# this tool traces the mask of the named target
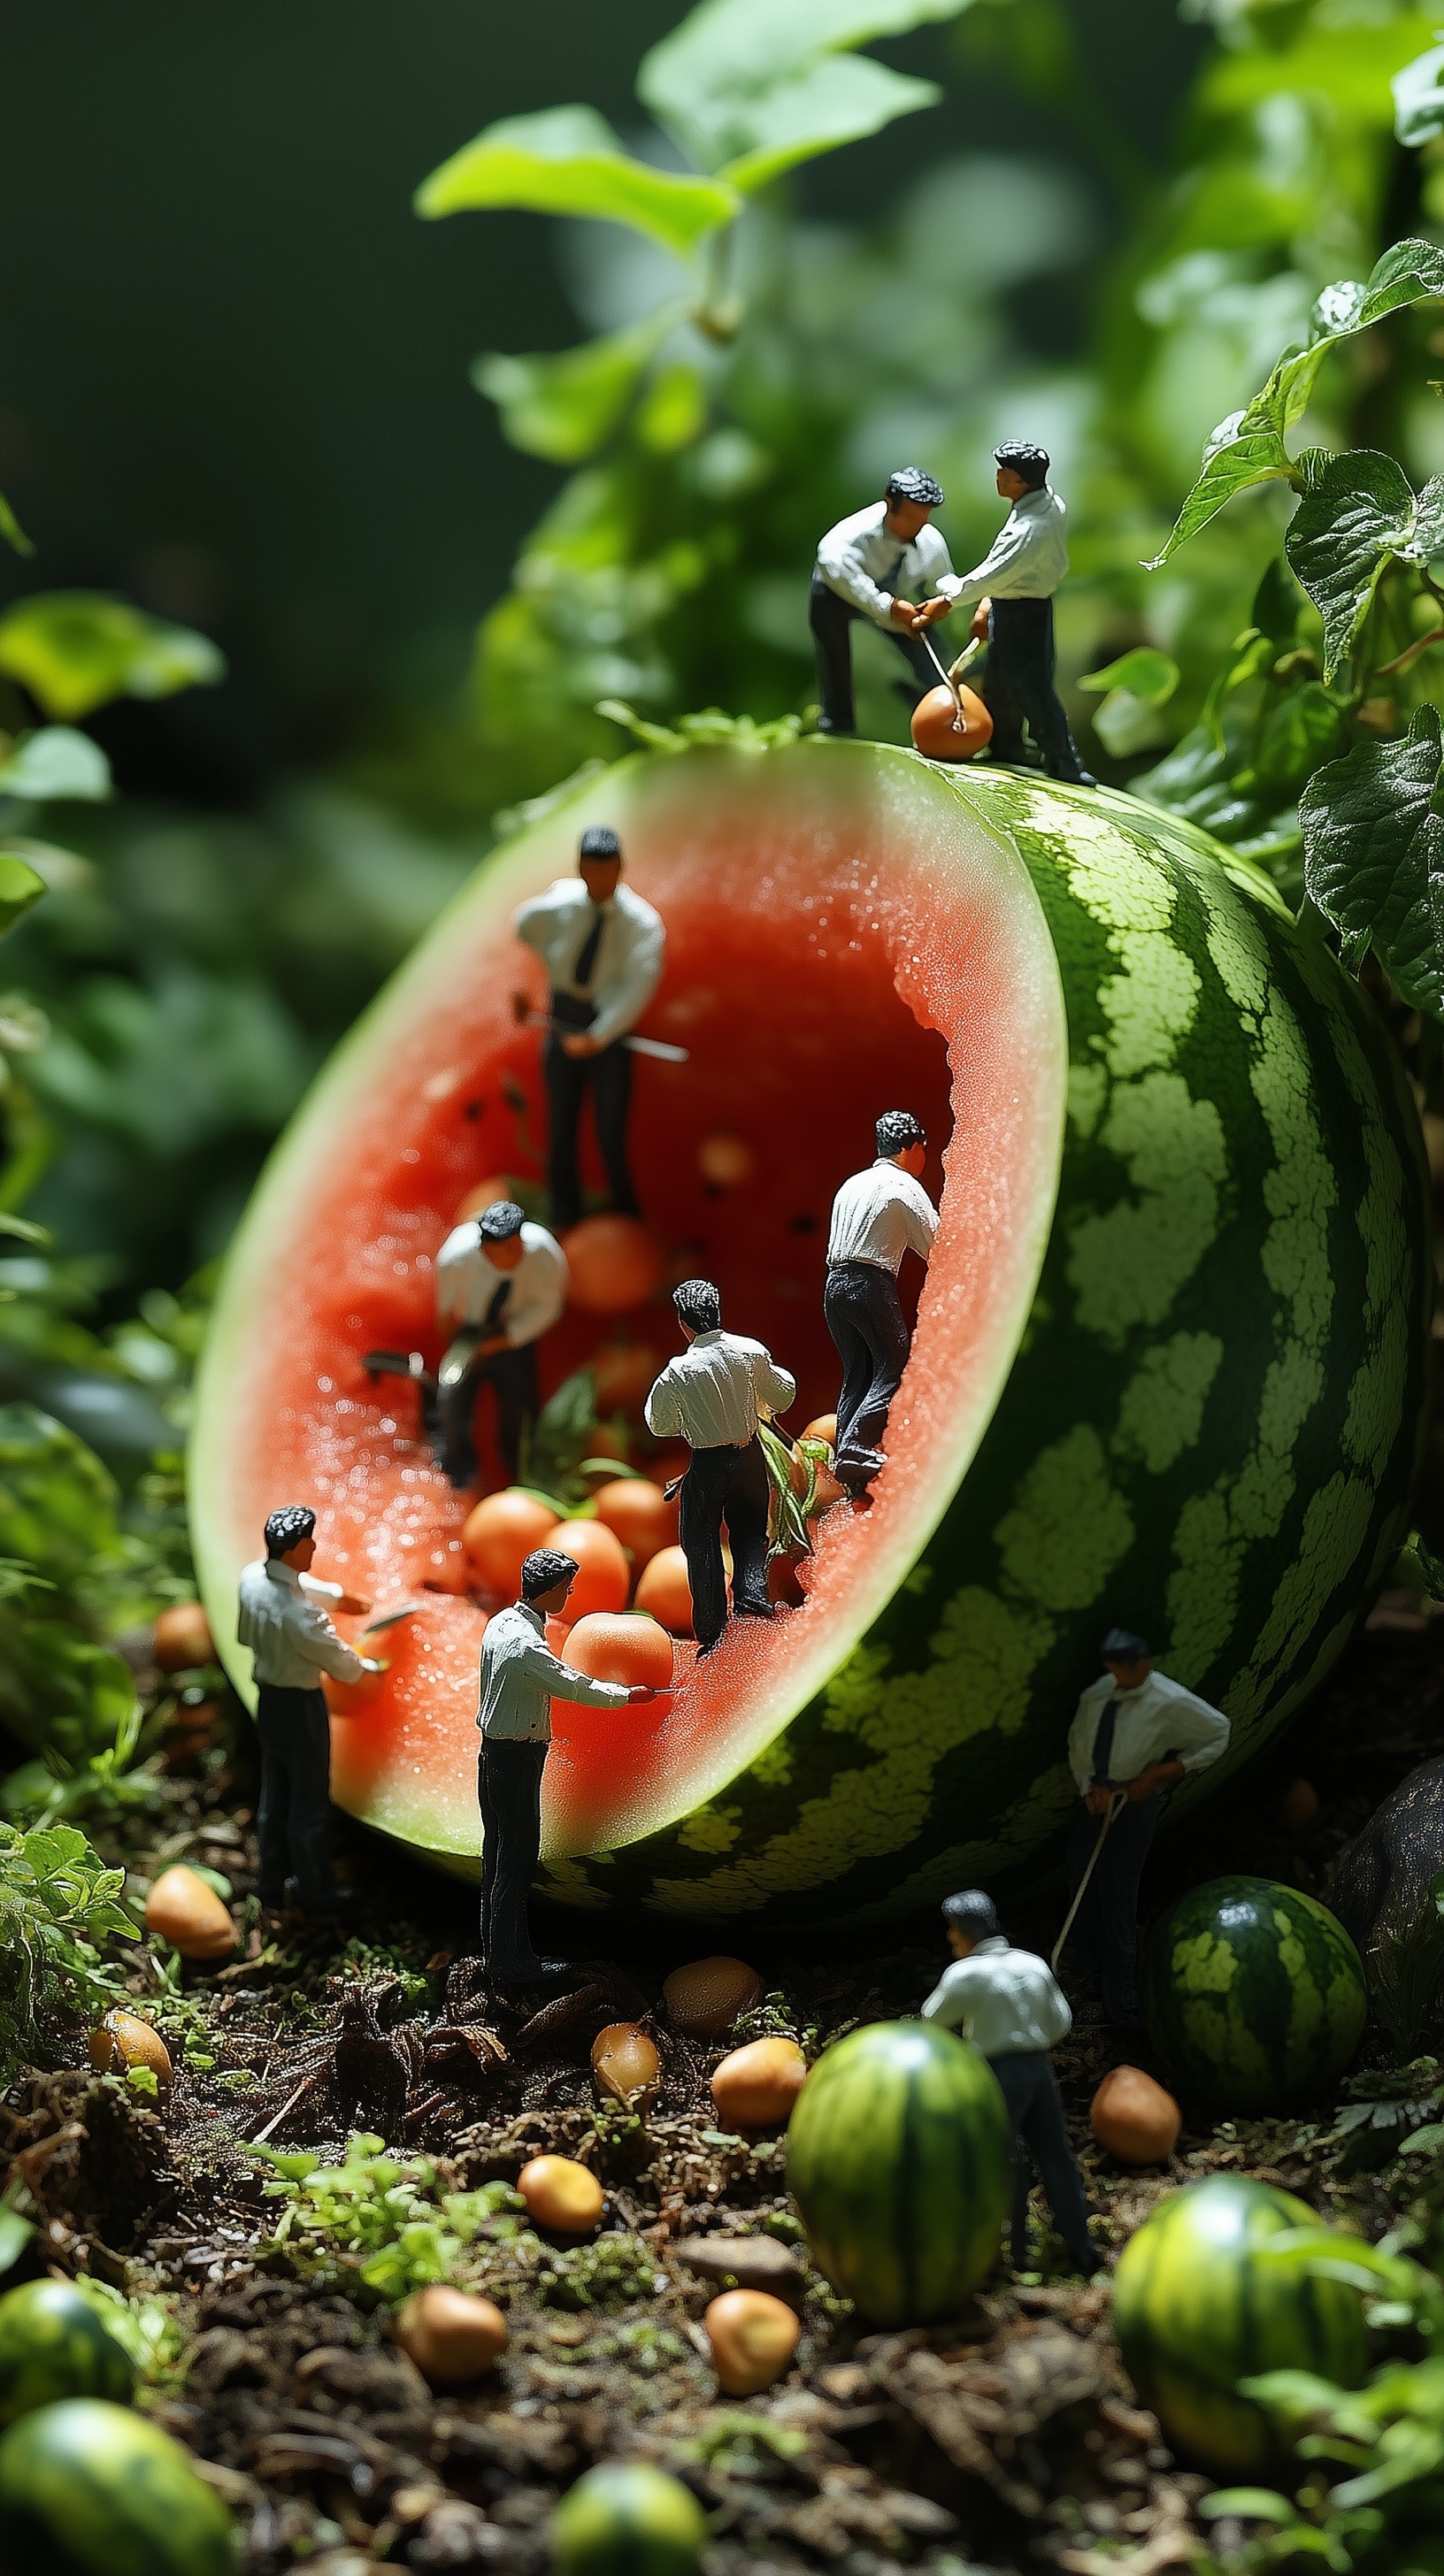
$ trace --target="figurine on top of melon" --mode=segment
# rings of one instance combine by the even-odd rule
[[[932,512],[943,505],[944,495],[936,480],[918,467],[904,467],[890,475],[883,499],[847,516],[819,541],[811,588],[809,617],[815,644],[821,710],[817,730],[828,735],[853,735],[856,729],[852,666],[851,626],[862,617],[887,636],[909,663],[916,686],[899,680],[895,686],[911,708],[936,678],[935,662],[920,632],[916,606],[900,594],[902,588],[938,583],[953,574],[946,541],[930,523]]]
[[[691,1278],[674,1290],[673,1303],[687,1349],[663,1368],[646,1402],[646,1422],[655,1437],[684,1439],[691,1453],[681,1486],[680,1541],[686,1560],[699,1662],[714,1652],[727,1625],[727,1590],[721,1543],[724,1520],[733,1556],[733,1615],[772,1621],[775,1615],[767,1584],[769,1479],[758,1434],[759,1422],[787,1409],[796,1397],[796,1381],[760,1342],[722,1330],[720,1294],[710,1281]]]
[[[845,1371],[836,1409],[833,1474],[858,1502],[868,1502],[868,1489],[885,1464],[883,1445],[889,1410],[907,1363],[911,1340],[896,1284],[904,1254],[911,1249],[926,1266],[937,1233],[937,1214],[920,1180],[928,1157],[925,1131],[909,1111],[887,1111],[875,1121],[876,1158],[867,1170],[850,1176],[834,1198],[828,1240],[824,1316]]]

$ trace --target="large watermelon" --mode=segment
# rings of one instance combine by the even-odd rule
[[[1363,1966],[1352,1939],[1325,1906],[1302,1892],[1263,1878],[1236,1876],[1214,1880],[1185,1893],[1156,1926],[1145,1949],[1140,1996],[1149,2033],[1172,2078],[1188,2094],[1217,2112],[1264,2115],[1288,2110],[1315,2098],[1344,2071],[1360,2041],[1368,2011]]]
[[[213,2490],[200,2479],[183,2448],[157,2425],[119,2406],[96,2399],[78,2398],[39,2408],[13,2423],[0,2441],[0,2564],[5,2576],[233,2576],[236,2556],[231,2518]]]
[[[1424,1171],[1414,1110],[1370,1005],[1253,866],[1131,799],[1004,771],[948,771],[899,748],[813,739],[768,752],[720,747],[635,756],[574,791],[487,862],[336,1054],[275,1154],[232,1253],[203,1371],[193,1456],[194,1529],[212,1623],[237,1680],[234,1584],[271,1507],[305,1497],[319,1507],[321,1565],[391,1607],[421,1596],[424,1607],[386,1632],[387,1682],[333,1728],[335,1794],[348,1809],[443,1863],[476,1867],[473,1717],[482,1611],[456,1593],[464,1510],[421,1446],[412,1391],[363,1374],[368,1346],[438,1349],[431,1264],[462,1197],[485,1174],[533,1169],[544,1116],[537,1043],[510,1008],[529,963],[508,929],[515,903],[569,868],[584,824],[619,828],[632,878],[668,921],[668,969],[645,1026],[690,1048],[686,1066],[639,1065],[632,1130],[643,1205],[676,1261],[718,1278],[731,1326],[763,1337],[800,1378],[795,1423],[835,1403],[839,1369],[820,1314],[828,1211],[836,1184],[870,1158],[875,1113],[910,1105],[945,1149],[941,1228],[872,1512],[825,1519],[807,1602],[769,1628],[743,1622],[697,1673],[682,1647],[674,1697],[618,1718],[563,1711],[544,1799],[545,1887],[573,1904],[809,1921],[896,1911],[1025,1859],[1055,1836],[1073,1801],[1064,1738],[1113,1620],[1148,1631],[1167,1670],[1229,1711],[1232,1767],[1249,1756],[1327,1670],[1405,1532],[1428,1345]],[[554,1385],[614,1328],[572,1311],[542,1348],[543,1387]],[[756,1153],[752,1185],[709,1192],[696,1147],[721,1127]],[[661,1351],[678,1346],[664,1298],[633,1321]]]
[[[825,2051],[811,2071],[788,2124],[787,2175],[814,2257],[829,2279],[876,2324],[908,2325],[956,2315],[994,2266],[1013,2187],[1011,2127],[1000,2087],[988,2062],[955,2034],[926,2022],[904,2021],[862,2026]]]
[[[1127,2368],[1141,2397],[1158,2415],[1171,2442],[1219,2477],[1246,2475],[1275,2464],[1279,2444],[1258,2404],[1238,2394],[1237,2382],[1272,2370],[1305,2369],[1349,2388],[1362,2382],[1369,2357],[1361,2294],[1343,2282],[1316,2276],[1307,2258],[1263,2257],[1258,2249],[1289,2231],[1319,2227],[1309,2206],[1282,2190],[1234,2175],[1219,2174],[1169,2195],[1157,2205],[1124,2248],[1114,2279],[1114,2325]]]

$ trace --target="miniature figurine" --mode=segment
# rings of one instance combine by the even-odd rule
[[[329,1602],[345,1614],[363,1615],[371,1604],[309,1574],[315,1554],[315,1512],[295,1504],[272,1512],[264,1527],[266,1555],[244,1567],[239,1583],[238,1643],[251,1650],[258,1695],[255,1722],[261,1749],[262,1775],[258,1820],[260,1902],[266,1909],[280,1909],[294,1888],[295,1901],[306,1915],[333,1915],[349,1901],[350,1891],[335,1886],[329,1848],[330,1728],[320,1678],[323,1672],[346,1684],[386,1669],[386,1663],[361,1656],[339,1636],[321,1602]]]
[[[930,525],[931,513],[944,503],[942,487],[922,469],[908,466],[891,474],[883,497],[834,525],[819,542],[811,588],[809,615],[815,645],[821,706],[819,732],[849,736],[856,732],[850,627],[865,617],[895,644],[910,666],[917,684],[895,684],[910,709],[939,676],[935,657],[929,654],[918,609],[899,594],[899,586],[938,585],[953,575],[946,540]]]
[[[1066,1865],[1075,1903],[1054,1956],[1055,1967],[1069,1933],[1084,1981],[1098,1980],[1104,2020],[1125,2029],[1139,2025],[1136,1979],[1137,1897],[1141,1872],[1159,1820],[1161,1790],[1192,1770],[1202,1769],[1221,1757],[1230,1739],[1229,1718],[1153,1667],[1147,1640],[1117,1626],[1104,1637],[1100,1654],[1108,1673],[1083,1691],[1068,1739],[1068,1760],[1084,1803],[1071,1830]]]
[[[562,1249],[548,1229],[526,1220],[518,1203],[503,1199],[452,1229],[435,1262],[437,1310],[442,1327],[459,1324],[434,1382],[421,1376],[425,1424],[453,1486],[466,1487],[477,1477],[473,1421],[478,1388],[489,1381],[496,1394],[498,1446],[509,1480],[518,1477],[522,1437],[539,1409],[536,1343],[559,1319],[566,1301],[569,1269]]]
[[[1095,786],[1096,780],[1082,767],[1054,681],[1055,654],[1052,596],[1067,574],[1066,505],[1048,483],[1050,457],[1040,446],[1009,440],[994,450],[997,493],[1012,504],[1009,516],[984,561],[963,578],[946,571],[916,617],[919,633],[949,614],[953,607],[977,602],[970,632],[990,646],[982,693],[993,723],[991,757],[1008,764],[1025,765],[1023,727],[1025,720],[1045,772],[1056,779]]]
[[[1101,2258],[1090,2239],[1084,2187],[1070,2146],[1063,2107],[1049,2052],[1072,2028],[1072,2012],[1045,1959],[1012,1946],[1000,1932],[994,1903],[983,1891],[972,1888],[945,1899],[942,1910],[954,1962],[921,2007],[923,2017],[959,2032],[990,2062],[1002,2090],[1013,2131],[1015,2172],[1010,2255],[1015,2271],[1026,2268],[1031,2168],[1036,2167],[1057,2228],[1077,2269],[1087,2279],[1101,2268]]]
[[[551,985],[544,1062],[550,1121],[549,1153],[552,1225],[561,1233],[577,1223],[583,1213],[576,1138],[585,1090],[592,1085],[597,1139],[614,1208],[633,1217],[640,1213],[628,1163],[626,1134],[631,1090],[632,1052],[622,1041],[645,1009],[661,977],[665,952],[665,930],[656,910],[622,882],[623,852],[615,831],[591,827],[580,837],[579,876],[559,878],[512,916],[516,936],[544,959]]]
[[[926,1134],[908,1111],[890,1111],[876,1121],[877,1160],[844,1183],[834,1199],[827,1253],[824,1317],[845,1369],[838,1405],[833,1473],[859,1503],[869,1502],[869,1485],[885,1463],[882,1446],[890,1406],[910,1353],[910,1336],[901,1308],[896,1275],[909,1248],[928,1263],[939,1219],[920,1179],[926,1160]]]
[[[760,1343],[723,1331],[719,1290],[711,1282],[692,1278],[674,1290],[673,1302],[688,1348],[664,1367],[646,1400],[645,1419],[654,1436],[686,1440],[692,1455],[681,1485],[680,1540],[686,1559],[699,1661],[715,1650],[726,1628],[727,1604],[721,1533],[724,1519],[733,1555],[733,1614],[771,1619],[774,1613],[767,1586],[769,1480],[757,1436],[759,1421],[786,1410],[796,1396],[795,1380]]]
[[[647,1686],[622,1686],[595,1680],[561,1662],[545,1642],[546,1619],[562,1612],[578,1570],[576,1561],[556,1549],[539,1549],[524,1558],[520,1601],[489,1619],[482,1645],[477,1723],[482,1738],[478,1762],[478,1794],[482,1826],[481,1951],[490,1982],[501,1987],[542,1982],[567,1973],[566,1963],[537,1959],[528,1927],[528,1896],[539,1853],[542,1780],[551,1740],[551,1696],[586,1706],[608,1709],[651,1701],[659,1695]]]

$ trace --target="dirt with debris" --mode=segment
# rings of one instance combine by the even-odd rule
[[[710,1940],[668,1925],[606,1931],[613,1957],[593,1958],[599,1925],[552,1917],[545,1946],[575,1957],[571,1989],[525,2013],[488,1989],[471,1950],[471,1897],[340,1825],[341,1867],[366,1893],[345,1933],[262,1924],[255,1901],[246,1735],[238,1725],[233,1749],[197,1747],[167,1774],[162,1814],[90,1829],[138,1890],[176,1857],[224,1874],[243,1929],[237,1958],[219,1969],[188,1968],[174,1997],[138,1948],[129,1984],[166,2027],[176,2080],[152,2101],[86,2067],[83,2033],[58,2034],[51,2067],[26,2074],[0,2105],[0,2166],[39,2228],[22,2268],[90,2271],[144,2306],[158,2349],[151,2404],[236,2511],[252,2576],[356,2576],[379,2564],[454,2575],[542,2576],[554,2503],[581,2468],[621,2454],[658,2461],[686,2480],[714,2518],[711,2576],[826,2568],[863,2576],[905,2563],[940,2576],[1054,2567],[1075,2576],[1147,2576],[1192,2562],[1207,2480],[1174,2459],[1131,2389],[1111,2334],[1107,2276],[1082,2286],[1038,2209],[1038,2273],[998,2279],[946,2328],[872,2332],[812,2269],[786,2193],[783,2143],[721,2128],[708,2081],[721,2053],[674,2030],[659,2000],[667,1971],[701,1949],[738,1943],[762,1974],[766,1998],[725,2042],[785,2030],[812,2053],[859,2022],[914,2011],[942,1963],[934,1919],[905,1924],[882,1956],[874,1936],[763,1947],[739,1928]],[[1242,1869],[1319,1891],[1340,1849],[1411,1766],[1444,1751],[1444,1676],[1434,1622],[1387,1602],[1304,1720],[1155,1854],[1145,1884],[1145,1921],[1186,1885]],[[1325,2100],[1303,2121],[1187,2126],[1168,2167],[1129,2173],[1092,2141],[1087,2103],[1117,2053],[1103,2027],[1083,2022],[1055,2057],[1105,2254],[1115,2253],[1161,2193],[1214,2168],[1257,2174],[1375,2238],[1407,2213],[1406,2172],[1390,2155],[1414,2113],[1396,2085],[1367,2083],[1388,2052],[1371,2031],[1360,2108]],[[488,2293],[508,2311],[510,2346],[487,2380],[435,2395],[389,2334],[397,2296],[429,2270]],[[802,2332],[794,2367],[763,2396],[723,2398],[700,2320],[720,2284],[769,2287],[797,2306]],[[589,2164],[607,2194],[598,2231],[579,2243],[538,2233],[511,2188],[527,2159],[546,2150]],[[599,2097],[588,2059],[597,2031],[617,2019],[642,2022],[661,2057],[656,2100],[641,2113]],[[337,2167],[353,2131],[352,2240],[307,2196],[306,2160]],[[1017,1893],[1009,1933],[1046,1951],[1063,1912],[1060,1881]]]

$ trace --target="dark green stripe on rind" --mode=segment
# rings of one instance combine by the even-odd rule
[[[1184,1895],[1155,1928],[1145,1953],[1141,1991],[1149,2032],[1175,2084],[1212,2110],[1244,2114],[1281,2111],[1307,2103],[1338,2077],[1352,2058],[1365,2026],[1367,2003],[1363,1966],[1351,1938],[1327,1909],[1304,1893],[1264,1879],[1236,1877],[1211,1882]]]
[[[827,2050],[813,2069],[788,2126],[788,2183],[801,2213],[813,2254],[826,2275],[873,2323],[919,2323],[955,2315],[993,2267],[1011,2191],[1011,2132],[1000,2089],[987,2062],[954,2035],[918,2021],[865,2026]]]
[[[1174,2193],[1158,2205],[1126,2246],[1115,2274],[1113,2316],[1121,2351],[1139,2396],[1158,2414],[1171,2441],[1217,2475],[1235,2478],[1277,2465],[1279,2444],[1260,2408],[1236,2393],[1238,2381],[1273,2369],[1310,2369],[1348,2388],[1360,2385],[1367,2367],[1368,2341],[1360,2295],[1346,2284],[1317,2277],[1304,2261],[1260,2261],[1256,2248],[1287,2230],[1318,2227],[1314,2212],[1290,2194],[1240,2177],[1221,2175]]]

